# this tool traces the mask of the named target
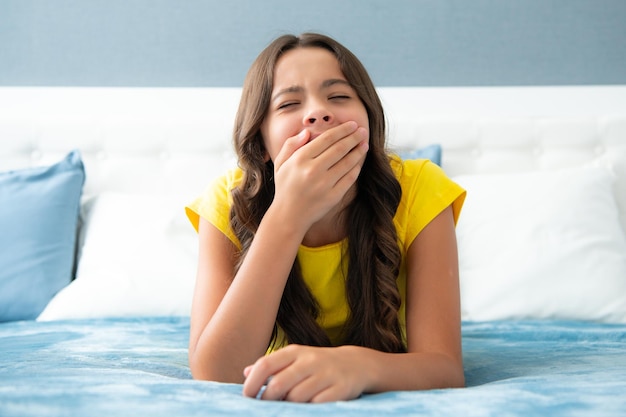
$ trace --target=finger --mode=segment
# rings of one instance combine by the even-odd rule
[[[369,146],[368,142],[361,142],[358,146],[352,149],[349,154],[339,161],[329,170],[335,179],[334,189],[336,189],[340,192],[345,189],[346,190],[357,180],[363,166]]]
[[[243,385],[243,395],[254,398],[256,398],[265,384],[267,380],[282,369],[290,365],[295,360],[294,356],[284,349],[281,350],[261,358],[255,362],[255,364],[249,367],[248,374]]]
[[[320,389],[316,389],[316,394],[310,398],[309,402],[316,403],[351,400],[360,397],[362,394],[362,388],[357,387],[355,383],[350,383],[347,379],[341,378],[333,381],[325,385],[320,385]]]
[[[315,159],[320,161],[325,168],[329,169],[345,159],[347,155],[356,150],[358,150],[360,145],[368,145],[368,136],[366,128],[359,127],[358,129],[344,138],[335,142],[332,146],[328,148]]]
[[[293,363],[273,375],[267,385],[261,397],[263,400],[280,400],[287,399],[289,394],[292,390],[311,377],[310,372]]]
[[[306,130],[303,130],[297,135],[286,140],[277,156],[276,157],[274,162],[275,170],[278,170],[283,163],[290,157],[294,154],[293,153],[308,142],[310,136],[310,132]]]
[[[357,123],[353,121],[348,121],[336,127],[329,129],[310,142],[308,147],[311,158],[316,158],[325,153],[325,151],[341,140],[348,137],[356,132],[359,128]],[[355,145],[359,142],[355,142],[351,147]]]
[[[359,397],[359,395],[353,395],[347,392],[342,391],[338,387],[334,386],[329,386],[322,390],[321,390],[308,401],[314,403],[324,403],[329,402],[342,401],[354,399]]]
[[[313,375],[299,381],[299,383],[294,385],[283,397],[285,400],[293,402],[310,402],[319,395],[331,387],[331,382],[323,379],[316,375]]]

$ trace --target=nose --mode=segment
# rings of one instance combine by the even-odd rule
[[[318,119],[314,117],[311,117],[307,119],[307,120],[309,124],[315,124]],[[329,122],[330,120],[330,116],[328,115],[324,115],[326,116],[322,116],[321,119],[322,120],[325,122]]]
[[[318,102],[314,102],[311,106],[309,110],[305,113],[304,124],[309,126],[314,125],[324,124],[333,122],[333,116],[331,111],[325,106]]]

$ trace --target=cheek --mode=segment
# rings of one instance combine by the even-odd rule
[[[356,121],[358,125],[365,128],[368,132],[368,137],[371,133],[369,123],[369,119],[367,111],[363,105],[358,108],[353,110],[350,120]]]
[[[273,161],[277,155],[278,155],[287,139],[298,134],[301,130],[303,126],[299,123],[299,119],[295,120],[289,120],[285,119],[275,120],[270,119],[266,125],[261,127],[261,133],[263,137],[263,142],[266,150]]]
[[[260,132],[262,140],[264,150],[266,151],[264,156],[266,161],[270,158],[270,155],[273,155],[273,147],[271,138],[275,136],[272,130],[272,125],[267,121],[261,125]]]
[[[274,129],[275,130],[268,129],[262,133],[263,139],[263,143],[266,151],[265,154],[266,161],[270,159],[274,160],[280,151],[285,141],[285,138],[280,130]]]

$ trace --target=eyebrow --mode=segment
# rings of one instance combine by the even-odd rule
[[[323,81],[320,87],[320,90],[326,89],[338,84],[341,84],[350,87],[352,86],[346,80],[340,79],[328,79]],[[303,91],[303,87],[299,86],[290,86],[279,91],[271,97],[271,101],[275,100],[282,95],[290,93],[297,93]]]
[[[351,87],[351,86],[346,80],[340,79],[328,79],[323,82],[321,88],[322,89],[328,88],[334,86],[334,85],[339,84],[345,85]]]

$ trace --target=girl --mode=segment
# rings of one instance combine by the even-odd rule
[[[318,33],[279,37],[260,54],[246,75],[234,130],[234,140],[240,166],[215,182],[208,192],[187,207],[187,215],[198,232],[200,253],[190,323],[189,360],[193,378],[242,383],[244,395],[263,399],[314,402],[354,399],[364,393],[464,386],[461,344],[458,267],[455,226],[466,193],[429,160],[404,161],[386,152],[384,113],[374,86],[359,60],[341,44]]]

